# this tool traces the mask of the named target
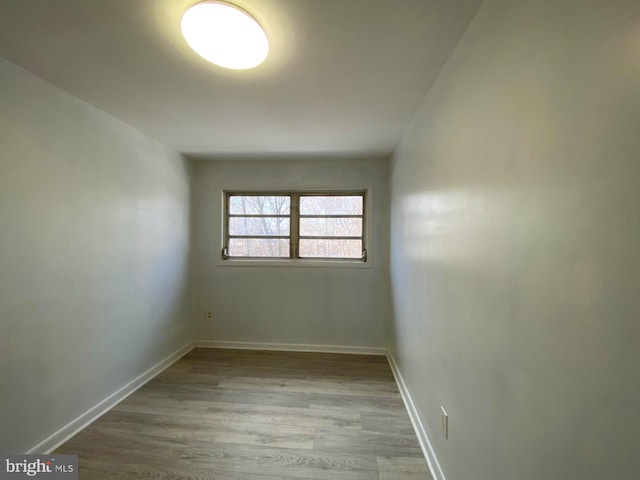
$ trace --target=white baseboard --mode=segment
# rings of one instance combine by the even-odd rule
[[[25,453],[30,454],[48,454],[57,448],[73,436],[93,422],[131,394],[194,348],[193,343],[190,342],[174,352],[123,386],[79,416],[30,449]]]
[[[446,480],[443,472],[436,457],[435,452],[425,430],[410,394],[404,381],[397,364],[391,352],[387,350],[387,357],[392,371],[399,388],[401,395],[417,437],[422,451],[434,480]]]
[[[334,345],[292,344],[249,342],[216,341],[197,341],[185,345],[168,356],[129,382],[88,410],[27,451],[28,454],[37,453],[47,454],[54,450],[80,431],[99,418],[142,386],[196,347],[209,348],[281,351],[354,354],[371,355],[386,355],[423,453],[434,480],[446,480],[403,378],[395,360],[390,351],[383,347],[342,346]]]
[[[203,340],[195,342],[195,347],[229,349],[256,350],[281,351],[306,352],[329,353],[355,354],[368,355],[386,355],[388,350],[384,347],[341,346],[335,345],[292,344],[279,343],[245,342]]]

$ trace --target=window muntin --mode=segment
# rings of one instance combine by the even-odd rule
[[[254,259],[296,259],[357,260],[366,261],[365,234],[365,192],[225,192],[225,211],[223,259],[235,258]]]

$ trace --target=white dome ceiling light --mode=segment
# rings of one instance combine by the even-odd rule
[[[208,61],[225,68],[240,70],[253,68],[261,64],[266,59],[269,49],[269,42],[263,29],[253,17],[243,10],[233,5],[217,1],[206,1],[195,4],[183,14],[181,25],[182,33],[189,46],[199,55]]]

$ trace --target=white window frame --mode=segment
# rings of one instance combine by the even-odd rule
[[[262,266],[311,267],[330,267],[365,268],[372,267],[372,237],[371,233],[372,217],[372,201],[373,189],[370,185],[365,188],[303,189],[275,188],[221,188],[221,220],[221,245],[216,266]],[[363,258],[298,258],[299,229],[299,198],[306,195],[330,196],[335,195],[363,195],[362,231]],[[230,195],[284,195],[291,196],[290,229],[290,257],[227,257],[226,252],[229,239],[229,223],[228,200]],[[344,217],[344,215],[336,215],[336,217]]]

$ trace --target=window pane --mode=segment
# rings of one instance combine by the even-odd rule
[[[284,239],[261,239],[257,238],[245,239],[232,239],[229,240],[229,256],[234,257],[289,257],[289,241]]]
[[[288,236],[290,231],[290,222],[289,217],[231,217],[229,220],[229,235],[258,236],[280,236],[284,235]]]
[[[308,240],[300,239],[299,252],[301,258],[362,258],[362,240]]]
[[[290,196],[269,196],[247,195],[231,195],[229,198],[229,214],[248,214],[253,215],[257,214],[268,215],[289,215],[290,211]]]
[[[357,196],[300,196],[300,215],[361,215],[363,212],[363,197],[359,195]]]
[[[300,218],[300,236],[362,236],[362,218]]]

